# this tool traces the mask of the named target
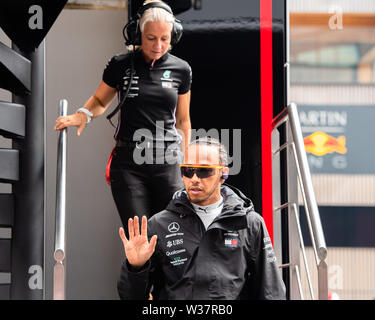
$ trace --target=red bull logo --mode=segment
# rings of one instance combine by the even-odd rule
[[[340,136],[336,138],[329,135],[323,132],[315,132],[310,135],[304,138],[305,148],[307,153],[311,153],[317,156],[321,156],[332,153],[336,152],[342,154],[346,154],[347,152],[346,144],[346,140],[345,136]]]

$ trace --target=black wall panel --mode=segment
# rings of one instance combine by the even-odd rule
[[[11,268],[11,240],[9,239],[0,239],[0,272],[4,273],[5,272],[10,272]]]
[[[374,230],[375,222],[375,207],[327,206],[319,206],[319,211],[326,242],[328,247],[375,247],[375,234]],[[301,226],[304,238],[305,245],[310,246],[312,245],[307,225],[307,222],[304,207],[300,207],[300,216]]]
[[[261,110],[260,83],[260,2],[240,0],[230,2],[221,0],[210,1],[202,1],[202,10],[190,10],[176,16],[182,21],[184,32],[181,42],[176,45],[172,53],[188,61],[192,67],[193,75],[191,109],[192,128],[209,130],[210,128],[225,129],[241,129],[241,170],[239,174],[230,176],[227,182],[239,188],[253,200],[257,211],[261,212]],[[284,64],[285,59],[283,14],[284,1],[273,10],[279,12],[278,17],[274,22],[274,45],[277,54],[274,58],[274,92],[275,112],[282,108],[285,103]],[[232,143],[229,152],[232,157]]]

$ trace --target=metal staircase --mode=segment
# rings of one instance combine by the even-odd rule
[[[0,183],[9,186],[10,192],[0,194],[0,299],[44,299],[44,251],[45,171],[44,167],[45,149],[45,37],[68,0],[54,0],[46,1],[37,6],[33,0],[3,0],[0,4],[0,26],[12,42],[11,48],[0,42],[0,88],[10,91],[12,95],[12,101],[0,101],[0,135],[9,140],[11,147],[0,148]],[[32,22],[39,18],[44,22],[35,27]],[[49,19],[43,19],[44,15]]]
[[[15,232],[16,221],[15,215],[18,208],[16,201],[18,198],[17,190],[13,186],[20,181],[21,172],[20,163],[22,148],[17,148],[16,143],[25,139],[25,124],[26,108],[24,103],[20,103],[0,101],[0,134],[4,137],[12,140],[12,148],[0,148],[0,182],[11,185],[12,193],[0,193],[0,226],[1,230],[0,237],[0,299],[9,299],[11,291],[12,253],[12,246],[17,246],[17,232]],[[27,96],[31,88],[31,60],[23,56],[0,42],[0,60],[1,66],[0,70],[1,86],[6,89],[12,91],[14,101],[19,97],[23,97]]]

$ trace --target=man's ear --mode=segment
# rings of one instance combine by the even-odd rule
[[[229,169],[228,167],[224,167],[222,171],[222,176],[221,178],[225,180],[229,177]]]

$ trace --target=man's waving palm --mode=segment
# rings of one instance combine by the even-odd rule
[[[144,215],[142,218],[141,233],[139,231],[139,220],[138,216],[134,216],[134,220],[130,218],[128,221],[128,226],[129,240],[125,235],[124,229],[121,227],[119,230],[119,234],[122,240],[124,247],[126,257],[129,264],[134,268],[142,268],[151,257],[154,252],[157,240],[157,236],[153,235],[150,240],[150,242],[148,241],[147,230],[147,219]]]

